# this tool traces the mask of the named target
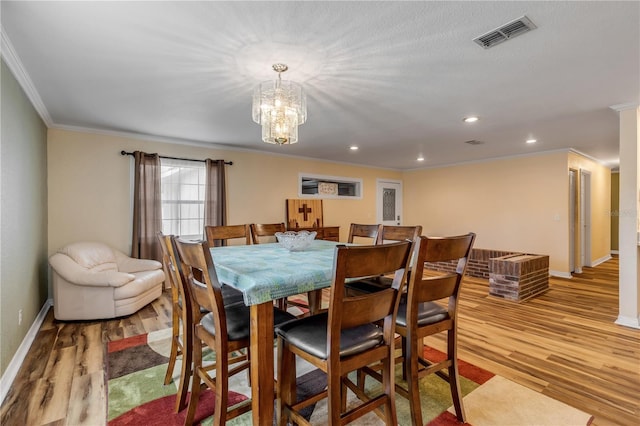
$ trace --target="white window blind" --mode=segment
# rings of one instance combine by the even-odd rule
[[[167,234],[172,234],[188,239],[201,239],[203,234],[204,222],[205,173],[205,166],[204,162],[169,159],[161,158],[161,187],[162,209],[162,233]]]

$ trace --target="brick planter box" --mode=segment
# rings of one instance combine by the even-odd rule
[[[490,275],[489,264],[490,259],[507,255],[516,254],[515,252],[495,250],[473,248],[470,256],[468,262],[466,274],[470,276],[481,278],[488,279]],[[446,272],[455,272],[457,266],[457,262],[425,262],[425,267],[429,269]]]
[[[541,294],[549,288],[549,256],[545,255],[525,254],[511,254],[494,258],[489,260],[489,294],[506,299],[520,302]]]

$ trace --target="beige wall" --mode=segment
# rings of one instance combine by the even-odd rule
[[[325,225],[341,226],[341,240],[346,241],[349,224],[353,222],[372,223],[376,221],[376,178],[403,180],[404,190],[404,224],[422,224],[425,234],[442,235],[473,231],[477,233],[476,247],[537,253],[550,255],[550,269],[561,274],[569,273],[568,167],[590,170],[592,178],[592,261],[606,257],[610,250],[609,204],[610,200],[610,169],[574,153],[560,152],[401,173],[393,171],[243,151],[234,151],[61,130],[50,130],[48,139],[49,163],[49,253],[72,241],[91,239],[103,241],[126,252],[130,251],[131,225],[131,157],[122,157],[119,152],[138,150],[188,158],[222,158],[235,164],[227,168],[228,202],[228,222],[232,224],[285,221],[285,198],[298,198],[297,182],[299,173],[363,178],[363,196],[361,200],[324,199]]]
[[[13,357],[47,298],[47,208],[46,175],[47,169],[46,128],[10,71],[2,60],[1,69],[1,108],[0,182],[1,186],[0,234],[0,374],[4,374]],[[18,310],[22,310],[22,323],[18,325]]]
[[[611,246],[611,216],[610,212],[611,204],[611,170],[604,166],[588,158],[571,151],[568,156],[568,165],[571,169],[588,171],[590,173],[591,191],[591,254],[588,264],[591,265],[599,263],[610,258]],[[579,181],[577,186],[580,187]]]
[[[132,158],[120,156],[120,150],[154,152],[164,155],[198,159],[219,158],[234,162],[227,168],[228,224],[259,222],[280,222],[285,220],[285,198],[298,198],[297,182],[299,172],[307,173],[359,178],[363,179],[363,196],[361,200],[324,199],[324,224],[341,226],[341,240],[346,241],[350,222],[375,223],[376,178],[401,179],[400,172],[241,151],[233,151],[158,142],[146,140],[93,134],[54,129],[49,131],[48,145],[49,155],[49,254],[70,242],[89,239],[103,241],[125,252],[130,252],[131,226],[131,183],[130,166]]]
[[[470,231],[477,232],[475,247],[480,248],[517,251],[550,255],[550,270],[568,274],[568,185],[567,152],[560,152],[543,155],[511,158],[507,159],[408,172],[404,177],[405,216],[407,223],[422,224],[424,234],[439,235],[458,234]]]

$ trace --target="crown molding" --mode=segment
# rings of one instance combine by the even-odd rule
[[[54,125],[53,121],[39,94],[36,89],[30,77],[26,71],[3,27],[0,26],[1,36],[0,53],[5,62],[20,85],[43,121],[49,129]]]
[[[629,103],[619,104],[610,106],[609,108],[618,112],[624,111],[626,110],[635,109],[640,107],[640,104],[636,102],[631,102]]]
[[[574,148],[569,148],[569,152],[571,152],[579,155],[589,159],[603,166],[610,168],[619,166],[619,158],[618,161],[618,165],[613,165],[604,161],[589,155],[578,150]]]

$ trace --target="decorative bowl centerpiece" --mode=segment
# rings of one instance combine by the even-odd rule
[[[281,245],[290,251],[301,251],[308,247],[315,238],[317,234],[316,230],[311,232],[303,230],[298,232],[292,231],[280,232],[274,233],[277,240]]]

